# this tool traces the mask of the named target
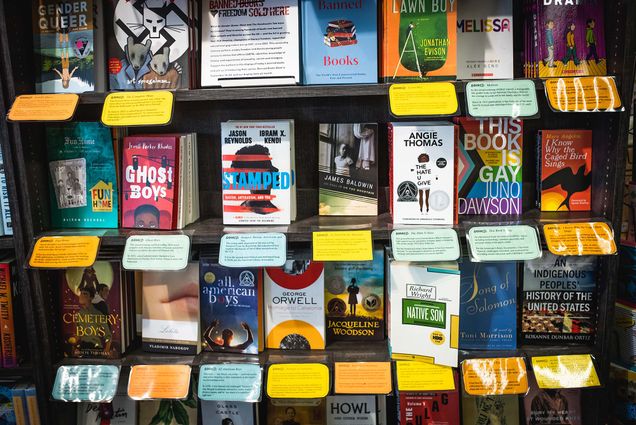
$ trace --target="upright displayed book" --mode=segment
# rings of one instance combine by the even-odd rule
[[[240,86],[296,84],[300,82],[299,21],[299,0],[268,0],[264,2],[229,2],[221,0],[201,1],[202,30],[201,41],[201,86]]]
[[[419,1],[399,0],[382,1],[381,56],[380,78],[386,82],[423,81],[434,79],[455,79],[457,64],[457,20],[458,0],[425,0]]]
[[[581,130],[565,129],[563,130],[539,130],[537,138],[539,164],[537,187],[541,211],[591,211],[592,171],[592,130]]]
[[[429,122],[427,123],[388,123],[390,152],[389,173],[390,194],[391,200],[390,205],[394,224],[437,224],[452,225],[456,220],[457,191],[456,186],[456,149],[457,127],[447,122]]]
[[[373,395],[354,396],[350,395],[335,395],[326,397],[326,425],[377,425],[376,408],[376,397]]]
[[[529,391],[523,398],[523,402],[525,414],[525,425],[548,425],[557,424],[580,425],[584,423],[583,413],[581,403],[581,389],[540,389],[533,378],[529,380]],[[516,406],[517,403],[517,397],[514,397]]]
[[[374,123],[359,123],[355,124],[319,124],[319,215],[377,216],[378,188],[378,125]]]
[[[452,425],[460,423],[459,394],[459,385],[457,372],[453,372],[455,383],[455,390],[434,392],[398,392],[399,416],[401,424],[442,425]]]
[[[205,423],[224,425],[254,425],[259,422],[255,422],[255,403],[241,402],[211,401],[200,400],[202,416]]]
[[[496,424],[519,425],[519,407],[518,396],[514,395],[498,395],[476,396],[469,396],[463,393],[462,400],[462,425],[485,424]]]
[[[476,119],[462,117],[457,120],[460,128],[460,137],[457,172],[458,198],[458,214],[463,215],[473,215],[496,214],[509,215],[522,213],[523,183],[523,120],[508,118],[484,118]]]
[[[222,151],[222,168],[223,223],[244,225],[267,224],[289,224],[296,216],[294,157],[294,129],[293,120],[276,120],[274,121],[229,121],[221,124]]]
[[[100,424],[105,422],[111,425],[137,425],[137,419],[138,402],[129,398],[125,393],[116,395],[110,403],[77,403],[77,425],[89,425]]]
[[[109,129],[96,122],[75,122],[46,128],[47,148],[47,155],[49,163],[49,172],[51,207],[51,223],[54,228],[118,228],[118,204],[117,175],[113,143]]]
[[[172,400],[168,399],[162,400],[144,400],[139,403],[139,424],[151,424],[155,421],[164,425],[193,425],[198,423],[198,405],[199,401],[193,396],[192,391],[187,400]]]
[[[37,93],[80,93],[94,91],[100,92],[105,90],[104,32],[102,2],[98,0],[89,0],[62,2],[55,0],[38,0],[33,2],[33,12],[34,58],[36,82],[35,89]]]
[[[615,307],[613,333],[612,360],[617,362],[626,367],[636,370],[636,308],[632,305],[622,302],[616,302]]]
[[[302,26],[302,67],[304,84],[344,84],[377,83],[377,0],[367,0],[345,3],[330,0],[326,1],[301,0]]]
[[[300,424],[303,425],[325,425],[325,399],[309,399],[305,400],[301,399],[296,400],[284,399],[268,399],[266,419],[266,425],[288,425]]]

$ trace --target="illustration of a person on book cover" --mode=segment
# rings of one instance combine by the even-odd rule
[[[596,35],[594,31],[596,23],[594,19],[588,19],[586,22],[586,44],[588,52],[585,60],[589,62],[593,57],[596,64],[600,63],[599,62],[599,58],[597,53],[596,42]]]
[[[111,349],[112,335],[107,316],[98,310],[92,302],[95,295],[94,287],[88,286],[81,290],[78,298],[78,302],[81,308],[78,313],[78,316],[86,318],[85,322],[90,324],[77,333],[78,345],[80,352],[83,350],[99,350],[108,358],[111,354]]]
[[[349,311],[350,315],[355,316],[356,314],[356,310],[358,302],[358,298],[357,297],[360,290],[361,289],[357,286],[357,282],[355,278],[352,278],[350,284],[347,289],[348,295],[349,293],[348,299]]]
[[[544,66],[551,68],[555,68],[556,66],[554,63],[554,52],[555,48],[554,37],[554,27],[555,25],[553,20],[548,20],[545,25],[546,26],[545,31],[545,37],[547,53],[547,57],[544,60]]]
[[[568,65],[569,61],[573,61],[576,67],[580,62],[578,58],[577,53],[575,39],[575,30],[576,26],[573,22],[569,22],[567,26],[567,30],[565,34],[566,48],[566,55],[562,61],[564,66]]]
[[[213,320],[204,333],[204,338],[209,347],[214,347],[221,350],[224,350],[241,352],[245,350],[254,342],[252,330],[247,322],[241,322],[241,327],[247,332],[247,337],[245,341],[239,344],[232,345],[235,336],[234,331],[228,328],[224,329],[221,334],[221,341],[214,337],[214,332],[219,324],[219,320]]]

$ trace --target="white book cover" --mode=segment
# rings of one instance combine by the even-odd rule
[[[455,183],[456,127],[449,123],[433,122],[429,123],[389,123],[389,136],[391,147],[391,194],[393,223],[398,224],[428,224],[453,225],[456,215],[456,187]]]
[[[458,40],[457,51],[457,78],[463,80],[496,79],[513,79],[513,31],[512,0],[482,0],[476,1],[463,2],[457,13],[457,36]]]
[[[203,423],[214,425],[254,425],[254,403],[243,402],[215,401],[210,401],[200,400]]]
[[[432,263],[428,264],[391,261],[389,265],[390,283],[389,318],[389,339],[393,359],[423,359],[441,365],[457,367],[458,359],[460,293],[460,274],[456,263]]]
[[[266,224],[279,225],[290,224],[293,215],[292,204],[295,181],[291,159],[293,138],[291,132],[293,131],[292,120],[279,120],[277,121],[230,121],[221,124],[222,152],[222,168],[223,223],[227,225],[262,225]]]
[[[137,402],[128,397],[126,394],[117,394],[110,403],[79,403],[77,406],[77,425],[109,424],[112,425],[133,425],[137,424]]]
[[[202,86],[242,86],[265,85],[283,85],[299,83],[300,68],[299,37],[299,8],[297,0],[270,0],[241,2],[221,0],[202,1],[201,83]]]
[[[378,425],[376,413],[376,399],[374,395],[354,396],[350,395],[327,396],[327,408],[326,415],[327,425]]]

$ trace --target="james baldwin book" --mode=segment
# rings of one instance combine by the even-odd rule
[[[374,123],[358,123],[354,124],[319,124],[319,215],[377,216],[378,188],[378,125]]]
[[[255,407],[259,405],[254,403],[244,402],[210,401],[200,400],[202,416],[205,423],[223,425],[255,425]]]
[[[581,403],[581,389],[540,389],[537,384],[535,378],[529,378],[529,391],[523,398],[525,425],[551,425],[555,424],[582,425],[583,421],[583,413]]]
[[[454,425],[460,423],[459,399],[459,384],[457,372],[453,371],[456,389],[451,391],[429,392],[398,392],[398,406],[400,422],[403,425],[412,425],[416,424],[427,425]]]
[[[326,425],[377,425],[376,408],[376,399],[375,395],[352,396],[353,395],[335,395],[326,397]]]
[[[519,401],[517,395],[498,395],[476,396],[470,396],[464,393],[462,396],[462,425],[487,424],[496,424],[519,425]]]

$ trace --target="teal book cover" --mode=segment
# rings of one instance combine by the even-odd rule
[[[118,201],[115,158],[110,130],[97,122],[78,122],[47,128],[46,132],[51,204],[51,225],[56,228],[118,228]]]

